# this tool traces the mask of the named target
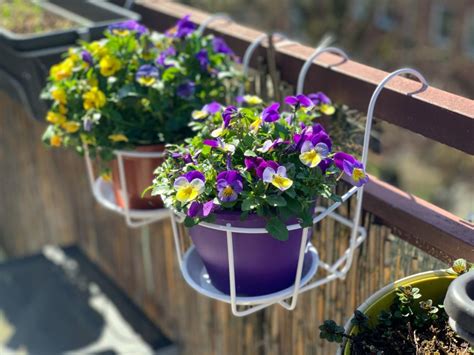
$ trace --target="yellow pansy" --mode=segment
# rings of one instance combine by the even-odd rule
[[[54,147],[60,147],[62,142],[62,138],[59,136],[55,134],[50,137],[50,145]]]
[[[59,105],[58,108],[59,112],[63,115],[66,115],[68,111],[68,108],[67,107],[63,105]]]
[[[100,58],[101,58],[107,54],[108,52],[107,48],[97,41],[93,41],[89,46],[89,49],[93,57],[94,56]]]
[[[57,81],[65,79],[71,76],[73,71],[74,65],[74,61],[70,58],[66,58],[65,60],[58,64],[52,66],[50,70],[50,74],[53,79]]]
[[[333,115],[335,112],[335,107],[331,105],[324,104],[319,107],[321,108],[319,108],[322,113],[326,115]]]
[[[262,103],[263,101],[261,98],[255,95],[244,95],[243,98],[244,102],[245,102],[250,105],[257,105]]]
[[[120,70],[122,65],[121,64],[120,60],[115,57],[110,55],[106,55],[101,59],[99,63],[100,71],[101,75],[102,75],[106,77],[113,75],[119,70]]]
[[[54,88],[51,92],[51,96],[54,100],[63,105],[67,103],[67,99],[66,92],[63,88]]]
[[[128,142],[128,138],[123,134],[113,134],[108,136],[109,139],[114,142]]]
[[[80,58],[79,54],[78,54],[76,49],[72,48],[69,48],[68,53],[69,58],[74,62],[78,62],[80,59]]]
[[[62,114],[56,112],[50,111],[47,113],[46,120],[49,122],[53,124],[57,124],[59,125],[65,122],[66,121],[66,117]]]
[[[97,88],[99,87],[93,87],[90,91],[86,92],[83,96],[83,106],[85,110],[94,109],[92,108],[98,109],[102,107],[106,104],[106,98],[104,93]]]
[[[263,121],[261,117],[257,117],[254,122],[251,123],[249,128],[253,131],[255,132],[258,131],[258,130],[262,124]]]
[[[66,132],[70,133],[74,133],[78,131],[80,127],[80,123],[72,121],[65,121],[61,126]]]
[[[187,203],[192,201],[196,199],[204,190],[205,184],[203,180],[196,178],[190,182],[186,177],[180,177],[175,180],[174,184],[174,188],[175,188],[177,192],[176,196],[176,200],[182,203]]]

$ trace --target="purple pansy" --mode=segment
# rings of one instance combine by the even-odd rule
[[[277,103],[272,103],[271,105],[267,107],[262,111],[262,115],[261,117],[264,122],[273,122],[277,121],[280,117],[279,109],[281,104]]]
[[[206,49],[203,49],[198,52],[195,56],[199,63],[202,70],[207,70],[210,63],[209,60],[208,53]]]
[[[199,171],[195,170],[193,170],[181,176],[184,177],[190,182],[194,180],[195,179],[199,179],[205,182],[205,177],[203,173]]]
[[[238,109],[234,106],[231,105],[231,106],[226,107],[222,114],[222,116],[224,123],[224,128],[227,128],[229,125],[232,118],[236,117],[238,113]]]
[[[238,171],[234,170],[227,170],[229,171],[224,171],[218,174],[216,179],[217,181],[218,199],[224,202],[233,202],[238,198],[238,194],[243,191],[243,180],[241,176]]]
[[[234,53],[224,40],[223,38],[219,37],[215,37],[212,42],[212,44],[214,52],[219,53],[220,53],[232,56]]]
[[[187,80],[179,85],[177,89],[177,95],[181,97],[182,98],[189,98],[194,94],[195,90],[195,84],[193,81]]]
[[[225,143],[222,139],[218,138],[216,139],[205,139],[202,144],[209,146],[213,148],[218,148],[226,152],[233,153],[235,152],[235,146],[230,144]]]
[[[145,64],[140,67],[137,72],[135,76],[136,81],[143,85],[148,86],[150,86],[154,84],[158,78],[159,77],[159,73],[158,69],[154,66],[149,64]]]
[[[92,66],[93,64],[93,59],[91,53],[85,50],[84,49],[81,53],[81,57],[83,61],[87,63],[88,65]]]
[[[310,107],[314,106],[312,100],[308,97],[302,94],[298,94],[300,95],[292,96],[287,96],[284,101],[287,104],[296,108],[303,107]]]
[[[167,30],[167,35],[170,36],[181,39],[193,33],[196,29],[196,25],[192,22],[188,19],[190,19],[190,15],[186,15],[178,21],[174,27],[168,31]]]
[[[181,159],[187,164],[192,163],[194,163],[194,159],[193,158],[189,152],[181,153],[174,152],[176,153],[172,153],[171,157],[178,160]]]
[[[328,158],[326,158],[321,161],[318,166],[323,174],[325,173],[328,168],[332,165],[333,161],[332,159]]]
[[[308,94],[308,98],[313,102],[313,104],[317,106],[321,104],[331,104],[331,101],[329,97],[322,92],[316,92],[318,93],[314,93]]]
[[[300,134],[296,134],[293,136],[293,140],[296,146],[295,147],[296,150],[300,150],[302,145],[306,141],[311,141],[312,144],[315,145],[319,143],[325,143],[328,147],[330,151],[332,147],[332,142],[329,136],[324,129],[320,124],[317,124],[313,126],[307,126],[303,128]]]
[[[108,30],[113,33],[119,33],[122,31],[131,31],[135,32],[139,35],[145,34],[148,31],[147,28],[136,21],[132,20],[127,20],[129,21],[126,21],[109,25]]]
[[[263,162],[264,162],[264,159],[260,157],[245,157],[244,159],[244,163],[247,170],[250,171],[257,169],[258,166]]]
[[[219,207],[215,204],[214,203],[211,199],[210,201],[204,203],[196,202],[198,201],[193,201],[190,205],[187,212],[187,215],[192,218],[198,217],[199,218],[206,217],[208,216]]]
[[[363,164],[352,156],[343,152],[339,152],[334,155],[334,161],[335,165],[347,175],[350,179],[352,184],[359,187],[363,185],[368,182],[369,178],[365,171]]]
[[[174,65],[171,60],[170,62],[170,57],[176,55],[176,50],[174,46],[170,46],[159,54],[156,60],[156,64],[161,67],[168,68],[174,66]]]

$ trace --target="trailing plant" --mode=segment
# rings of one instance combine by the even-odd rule
[[[388,310],[383,311],[378,314],[375,324],[371,324],[368,318],[363,312],[356,310],[350,324],[358,329],[353,333],[346,333],[344,328],[332,320],[326,320],[320,327],[320,337],[330,342],[343,343],[345,339],[350,343],[351,354],[443,354],[461,354],[474,353],[474,349],[470,349],[469,344],[457,336],[449,326],[448,318],[442,304],[435,304],[432,299],[423,300],[422,294],[419,288],[408,285],[397,287],[396,296]],[[474,264],[470,263],[463,259],[458,259],[448,271],[453,274],[458,275],[474,270]]]
[[[224,102],[228,95],[233,95],[241,78],[234,66],[237,58],[222,38],[198,33],[195,24],[186,16],[164,34],[153,32],[135,21],[128,21],[112,25],[104,33],[105,38],[91,42],[80,42],[79,46],[70,49],[62,61],[51,68],[47,86],[44,90],[42,97],[53,102],[46,118],[50,124],[42,139],[50,146],[72,147],[82,153],[82,144],[88,144],[93,154],[99,151],[103,159],[112,158],[112,149],[130,149],[140,145],[180,142],[192,133],[188,126],[191,113],[207,102],[217,100]]]
[[[247,95],[239,100],[243,107],[227,106],[212,102],[193,112],[193,121],[190,125],[197,135],[187,140],[185,145],[168,145],[170,157],[156,170],[156,176],[152,188],[152,194],[160,194],[168,207],[186,215],[185,224],[190,227],[202,221],[211,221],[215,212],[230,211],[239,211],[243,220],[250,214],[256,214],[267,219],[266,229],[274,237],[283,241],[289,237],[285,222],[296,216],[303,227],[312,226],[313,210],[317,197],[323,197],[337,201],[341,199],[334,192],[339,179],[345,174],[354,185],[360,186],[369,180],[361,163],[352,156],[334,148],[330,136],[317,121],[320,116],[334,114],[334,109],[330,99],[322,93],[307,95],[290,96],[284,99],[290,110],[282,111],[278,102],[266,106],[259,97]]]

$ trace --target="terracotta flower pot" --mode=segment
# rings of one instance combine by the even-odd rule
[[[124,155],[123,161],[129,209],[157,209],[163,207],[163,202],[159,196],[151,196],[150,191],[142,197],[143,191],[150,186],[154,177],[153,171],[165,160],[162,158],[148,158],[126,157]],[[125,208],[125,201],[123,200],[122,187],[120,181],[119,169],[117,158],[112,163],[112,180],[115,198],[119,206]],[[166,149],[164,145],[148,145],[146,146],[140,146],[135,149],[136,152],[162,152]]]

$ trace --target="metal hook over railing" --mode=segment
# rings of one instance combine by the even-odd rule
[[[349,60],[348,55],[342,50],[336,47],[328,47],[324,48],[318,47],[313,53],[306,61],[301,69],[298,77],[297,86],[297,94],[302,94],[304,87],[304,82],[307,73],[310,67],[314,60],[322,54],[330,52],[330,53],[334,53],[339,55],[343,58],[343,62]]]
[[[230,23],[233,23],[234,21],[228,14],[224,13],[217,13],[213,15],[208,17],[205,21],[203,21],[196,31],[197,35],[202,35],[206,28],[213,22],[217,20],[224,20]]]
[[[247,48],[244,54],[242,62],[242,72],[245,79],[248,75],[250,65],[250,61],[254,53],[257,48],[263,41],[271,36],[277,37],[280,40],[274,44],[275,48],[280,48],[284,46],[299,43],[295,41],[289,40],[288,41],[288,37],[281,33],[277,32],[272,34],[262,34],[255,39]],[[245,82],[239,88],[238,96],[244,95],[245,91]]]
[[[378,85],[372,95],[369,103],[366,122],[362,155],[361,161],[364,167],[366,166],[368,158],[368,152],[370,140],[374,110],[378,98],[381,92],[388,82],[399,75],[406,74],[414,75],[423,85],[421,89],[427,88],[428,84],[426,80],[421,73],[414,69],[408,68],[403,68],[395,71],[386,76]],[[360,217],[361,213],[364,185],[358,191],[356,197],[357,201],[354,219],[353,221],[354,225],[359,225]],[[353,254],[351,251],[345,261],[345,266],[339,271],[345,275],[351,266],[353,258]],[[349,250],[353,251],[356,246],[356,238],[357,232],[353,229],[352,231]],[[339,263],[337,263],[332,267],[331,271],[337,270],[344,260]]]

